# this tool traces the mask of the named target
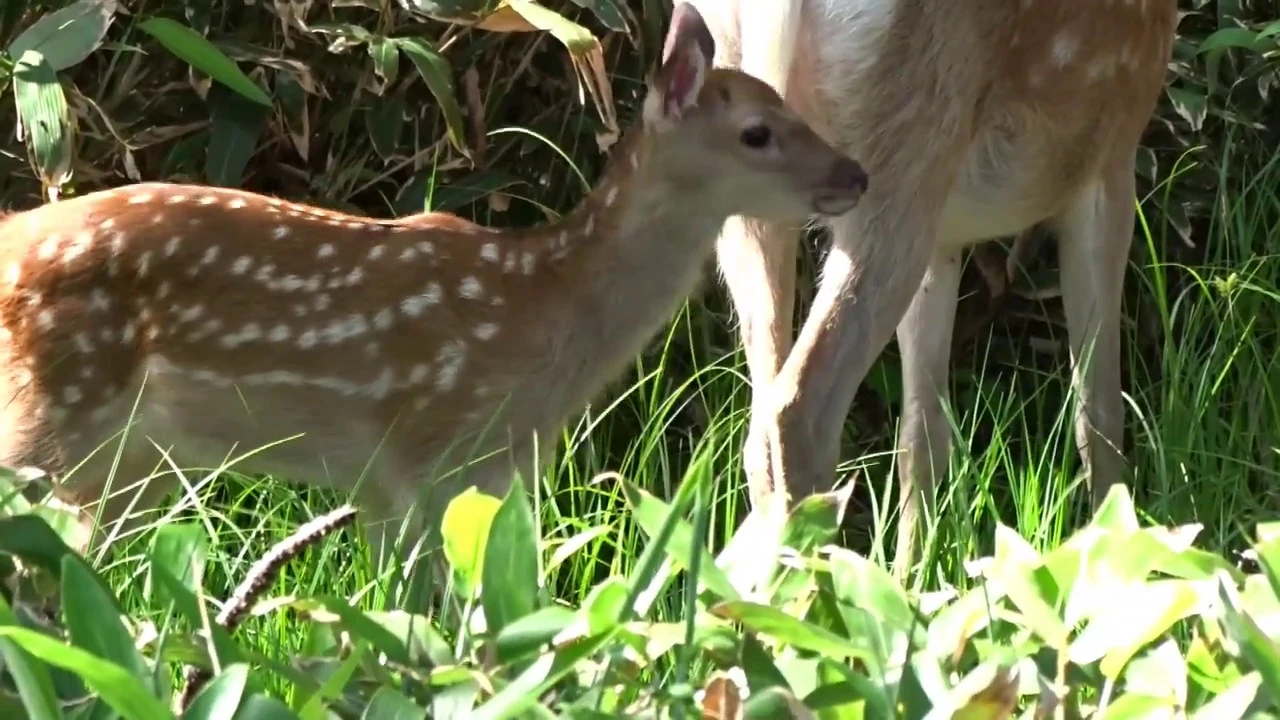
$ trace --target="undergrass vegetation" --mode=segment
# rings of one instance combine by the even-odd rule
[[[740,467],[750,393],[731,310],[713,275],[620,380],[565,428],[546,474],[517,480],[507,496],[461,495],[445,516],[445,602],[409,606],[395,568],[370,557],[348,497],[237,472],[233,457],[221,468],[175,468],[185,489],[136,532],[85,558],[67,550],[73,531],[62,508],[24,498],[19,468],[0,476],[0,717],[383,718],[701,717],[706,718],[1262,718],[1280,713],[1280,230],[1279,24],[1274,3],[1185,0],[1168,86],[1141,150],[1137,232],[1127,284],[1125,366],[1132,479],[1091,516],[1072,436],[1066,343],[1051,242],[1043,244],[1009,288],[994,288],[968,267],[957,322],[951,385],[955,451],[921,561],[902,587],[887,572],[896,532],[893,442],[900,399],[896,348],[890,347],[866,380],[848,420],[839,487],[801,502],[781,526],[749,511]],[[670,9],[667,0],[353,0],[329,3],[4,0],[0,12],[0,212],[142,179],[230,185],[378,217],[445,209],[490,225],[521,226],[555,217],[578,202],[604,163],[601,151],[633,117],[645,69],[657,58]],[[825,247],[815,235],[800,262],[800,320]]]

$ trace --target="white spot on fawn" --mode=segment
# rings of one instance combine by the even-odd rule
[[[410,317],[418,317],[429,307],[440,302],[443,294],[442,289],[436,282],[429,282],[421,293],[403,298],[400,303],[400,310]]]
[[[484,244],[481,248],[480,257],[486,261],[495,263],[499,261],[499,252],[497,244],[492,242]]]
[[[319,248],[317,252],[317,258],[322,259],[330,257],[335,254],[335,247],[330,243],[324,243]]]
[[[56,254],[61,240],[57,234],[50,234],[37,248],[37,258],[43,260],[49,260]]]
[[[280,240],[290,235],[291,231],[290,227],[282,224],[283,225],[278,225],[273,228],[271,234],[272,239],[276,240]]]
[[[478,339],[482,341],[487,341],[493,338],[497,333],[499,329],[498,325],[494,323],[482,323],[474,328],[473,335]]]
[[[369,261],[376,260],[380,258],[384,255],[386,248],[384,244],[379,244],[370,249],[368,256]]]
[[[482,287],[478,279],[473,276],[467,276],[461,282],[459,286],[459,295],[465,298],[474,300],[480,298],[482,294]]]
[[[233,264],[231,268],[231,273],[238,275],[243,275],[248,271],[252,264],[252,259],[247,256],[240,256]]]
[[[436,389],[441,392],[447,392],[456,386],[457,379],[466,357],[466,346],[458,341],[449,341],[442,346],[436,358],[438,366],[435,383]]]

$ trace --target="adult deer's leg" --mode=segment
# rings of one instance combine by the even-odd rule
[[[772,494],[767,421],[769,389],[791,347],[795,288],[796,258],[800,228],[766,224],[737,215],[726,222],[717,243],[717,259],[737,314],[753,390],[749,430],[744,450],[744,463],[753,507],[757,507]]]
[[[961,272],[960,254],[952,249],[934,254],[921,284],[896,330],[902,359],[903,403],[900,424],[898,470],[900,485],[898,539],[894,567],[894,572],[902,578],[913,563],[917,531],[921,529],[921,507],[930,510],[934,507],[935,480],[946,476],[950,447],[950,427],[945,414],[943,402],[948,396],[948,377],[951,345]]]
[[[1121,351],[1121,317],[1124,276],[1134,229],[1135,171],[1132,156],[1111,164],[1099,181],[1084,188],[1051,223],[1058,239],[1062,294],[1070,341],[1073,385],[1077,396],[1075,438],[1088,476],[1095,508],[1101,502],[1112,485],[1121,481],[1126,466],[1123,454],[1124,412],[1120,373]]]
[[[937,233],[941,192],[915,206],[910,195],[895,196],[892,191],[899,186],[891,181],[880,182],[881,196],[871,197],[877,186],[873,180],[862,208],[832,223],[833,247],[823,268],[822,279],[811,310],[795,344],[773,385],[768,412],[773,478],[794,500],[829,489],[838,459],[842,425],[859,384],[890,339],[924,277]],[[949,177],[949,168],[943,166],[937,171]]]

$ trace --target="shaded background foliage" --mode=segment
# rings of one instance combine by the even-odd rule
[[[540,7],[522,0],[274,0],[267,2],[124,0],[100,47],[58,75],[75,127],[71,154],[48,162],[71,170],[64,196],[146,179],[236,186],[367,215],[391,217],[430,208],[455,212],[489,225],[519,226],[551,219],[577,202],[603,165],[602,147],[634,116],[645,70],[660,51],[670,0],[549,0]],[[1153,242],[1135,241],[1133,261],[1146,269],[1141,282],[1163,282],[1168,297],[1202,278],[1192,269],[1205,258],[1216,188],[1250,183],[1260,166],[1271,161],[1280,131],[1276,92],[1280,79],[1275,1],[1179,0],[1183,15],[1166,90],[1149,127],[1140,158],[1139,197],[1151,200],[1145,219]],[[1012,383],[1031,387],[1042,374],[1065,372],[1065,334],[1055,297],[1052,243],[1041,243],[1025,275],[1002,295],[974,268],[967,269],[956,335],[953,402],[958,406],[975,399],[979,374],[1008,373]],[[862,388],[849,427],[846,457],[882,454],[891,447],[899,393],[895,350],[891,347]],[[675,338],[685,371],[670,373],[673,388],[707,361],[734,351],[738,339],[723,287],[709,282],[709,292],[691,301],[690,331]],[[42,181],[15,135],[18,106],[0,102],[0,208],[21,209],[42,201]],[[182,57],[184,26],[228,56],[271,101],[269,108],[211,80]],[[1150,303],[1131,284],[1127,315],[1141,341],[1128,347],[1148,384],[1159,382],[1162,344],[1170,341]],[[22,31],[66,2],[6,0],[0,10],[0,47],[7,47]],[[691,395],[669,437],[674,445],[688,442],[709,412]],[[630,416],[615,412],[609,445],[593,443],[579,451],[626,455]],[[804,277],[796,321],[802,320],[823,242],[815,237],[798,270]],[[1244,232],[1228,256],[1243,262],[1267,250],[1248,244],[1275,232]],[[1255,331],[1265,346],[1274,348],[1276,318],[1260,318]],[[1058,422],[1054,410],[1025,420],[1031,428]],[[971,449],[980,451],[986,439],[979,432]],[[164,27],[145,26],[155,18],[170,19]]]

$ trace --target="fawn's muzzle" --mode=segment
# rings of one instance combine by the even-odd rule
[[[813,202],[813,210],[819,214],[831,216],[840,215],[852,209],[867,189],[869,182],[869,176],[859,163],[847,157],[841,157],[832,167],[822,190],[815,195]]]

